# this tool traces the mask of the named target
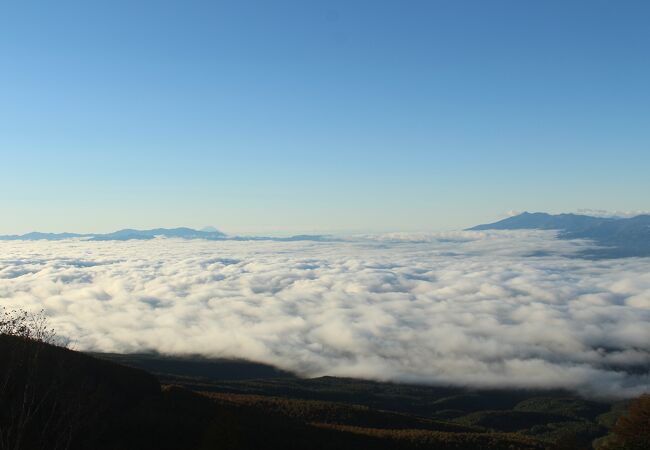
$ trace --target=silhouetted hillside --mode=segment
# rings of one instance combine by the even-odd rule
[[[209,359],[198,355],[194,356],[169,356],[152,353],[145,354],[88,353],[93,356],[145,370],[156,375],[167,384],[178,384],[187,381],[195,382],[202,379],[236,380],[297,378],[295,375],[270,365],[241,360],[225,359]]]
[[[118,360],[140,367],[151,366],[157,358],[174,360],[173,372],[156,373],[162,381],[180,384],[193,391],[204,391],[204,395],[225,404],[245,406],[290,417],[294,420],[317,423],[330,429],[338,427],[352,427],[346,431],[369,435],[375,435],[370,430],[413,430],[464,433],[499,433],[508,431],[540,441],[549,449],[564,442],[564,448],[589,448],[593,440],[607,433],[624,409],[615,404],[585,399],[562,390],[470,389],[455,387],[396,384],[346,378],[325,377],[310,379],[295,377],[255,379],[257,364],[238,361],[236,379],[225,379],[222,375],[232,377],[232,373],[220,373],[214,369],[225,362],[219,359],[216,366],[209,366],[209,360],[201,359],[191,363],[185,358],[173,358],[150,355],[121,355]],[[201,366],[209,369],[201,373]],[[116,355],[101,355],[112,358]]]
[[[591,441],[607,434],[607,427],[597,423],[601,413],[610,414],[611,405],[585,400],[559,392],[499,391],[466,390],[458,388],[416,386],[327,377],[303,380],[277,371],[283,378],[247,379],[247,375],[271,375],[275,369],[253,363],[166,358],[156,362],[156,355],[102,355],[101,359],[23,337],[0,335],[0,449],[111,449],[338,449],[531,449],[590,448]],[[143,370],[110,362],[107,358],[162,369],[168,373],[158,376],[185,384],[161,386],[157,378]],[[219,379],[222,375],[234,377],[229,380]]]

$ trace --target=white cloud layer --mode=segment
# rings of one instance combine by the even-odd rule
[[[650,214],[650,212],[645,210],[618,211],[613,211],[598,209],[578,209],[577,214],[587,215],[595,217],[616,218],[629,218],[634,217],[639,215],[643,215]]]
[[[269,363],[310,376],[329,375],[476,386],[567,387],[588,395],[627,396],[650,390],[650,259],[637,258],[594,261],[564,257],[585,247],[585,242],[556,240],[549,232],[460,232],[431,235],[398,234],[351,238],[342,242],[253,242],[158,239],[150,241],[102,242],[67,241],[53,242],[0,242],[0,306],[45,309],[59,333],[70,338],[77,349],[119,352],[154,351],[244,358]]]

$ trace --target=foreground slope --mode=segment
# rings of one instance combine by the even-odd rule
[[[0,448],[25,449],[260,449],[417,449],[544,449],[547,445],[535,438],[519,434],[491,432],[485,429],[349,405],[273,398],[254,398],[210,393],[202,394],[177,386],[161,386],[154,376],[142,370],[125,366],[66,349],[19,337],[0,335],[0,424]]]
[[[536,441],[546,448],[562,448],[581,449],[591,448],[591,442],[605,435],[625,408],[625,404],[588,400],[566,391],[551,390],[475,389],[456,387],[398,384],[346,378],[326,377],[307,379],[297,377],[285,372],[272,373],[267,366],[251,362],[153,355],[127,355],[102,354],[98,356],[153,371],[165,383],[179,385],[224,404],[241,406],[334,430],[376,437],[421,436],[420,443],[427,441],[430,431],[449,444],[451,438],[461,442],[472,437],[472,432],[501,439],[507,434]]]

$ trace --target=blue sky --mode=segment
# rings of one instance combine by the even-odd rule
[[[498,218],[508,210],[574,211],[582,208],[650,210],[650,1],[434,1],[116,1],[10,1],[0,5],[0,233],[47,231],[107,231],[125,227],[213,225],[230,232],[438,230],[464,227]]]

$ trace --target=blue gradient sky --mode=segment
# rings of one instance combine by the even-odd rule
[[[0,234],[33,231],[107,231],[124,227],[213,225],[230,232],[436,230],[463,227],[495,219],[509,210],[574,211],[581,208],[650,210],[650,1],[451,1],[113,1],[10,1],[0,6]]]

